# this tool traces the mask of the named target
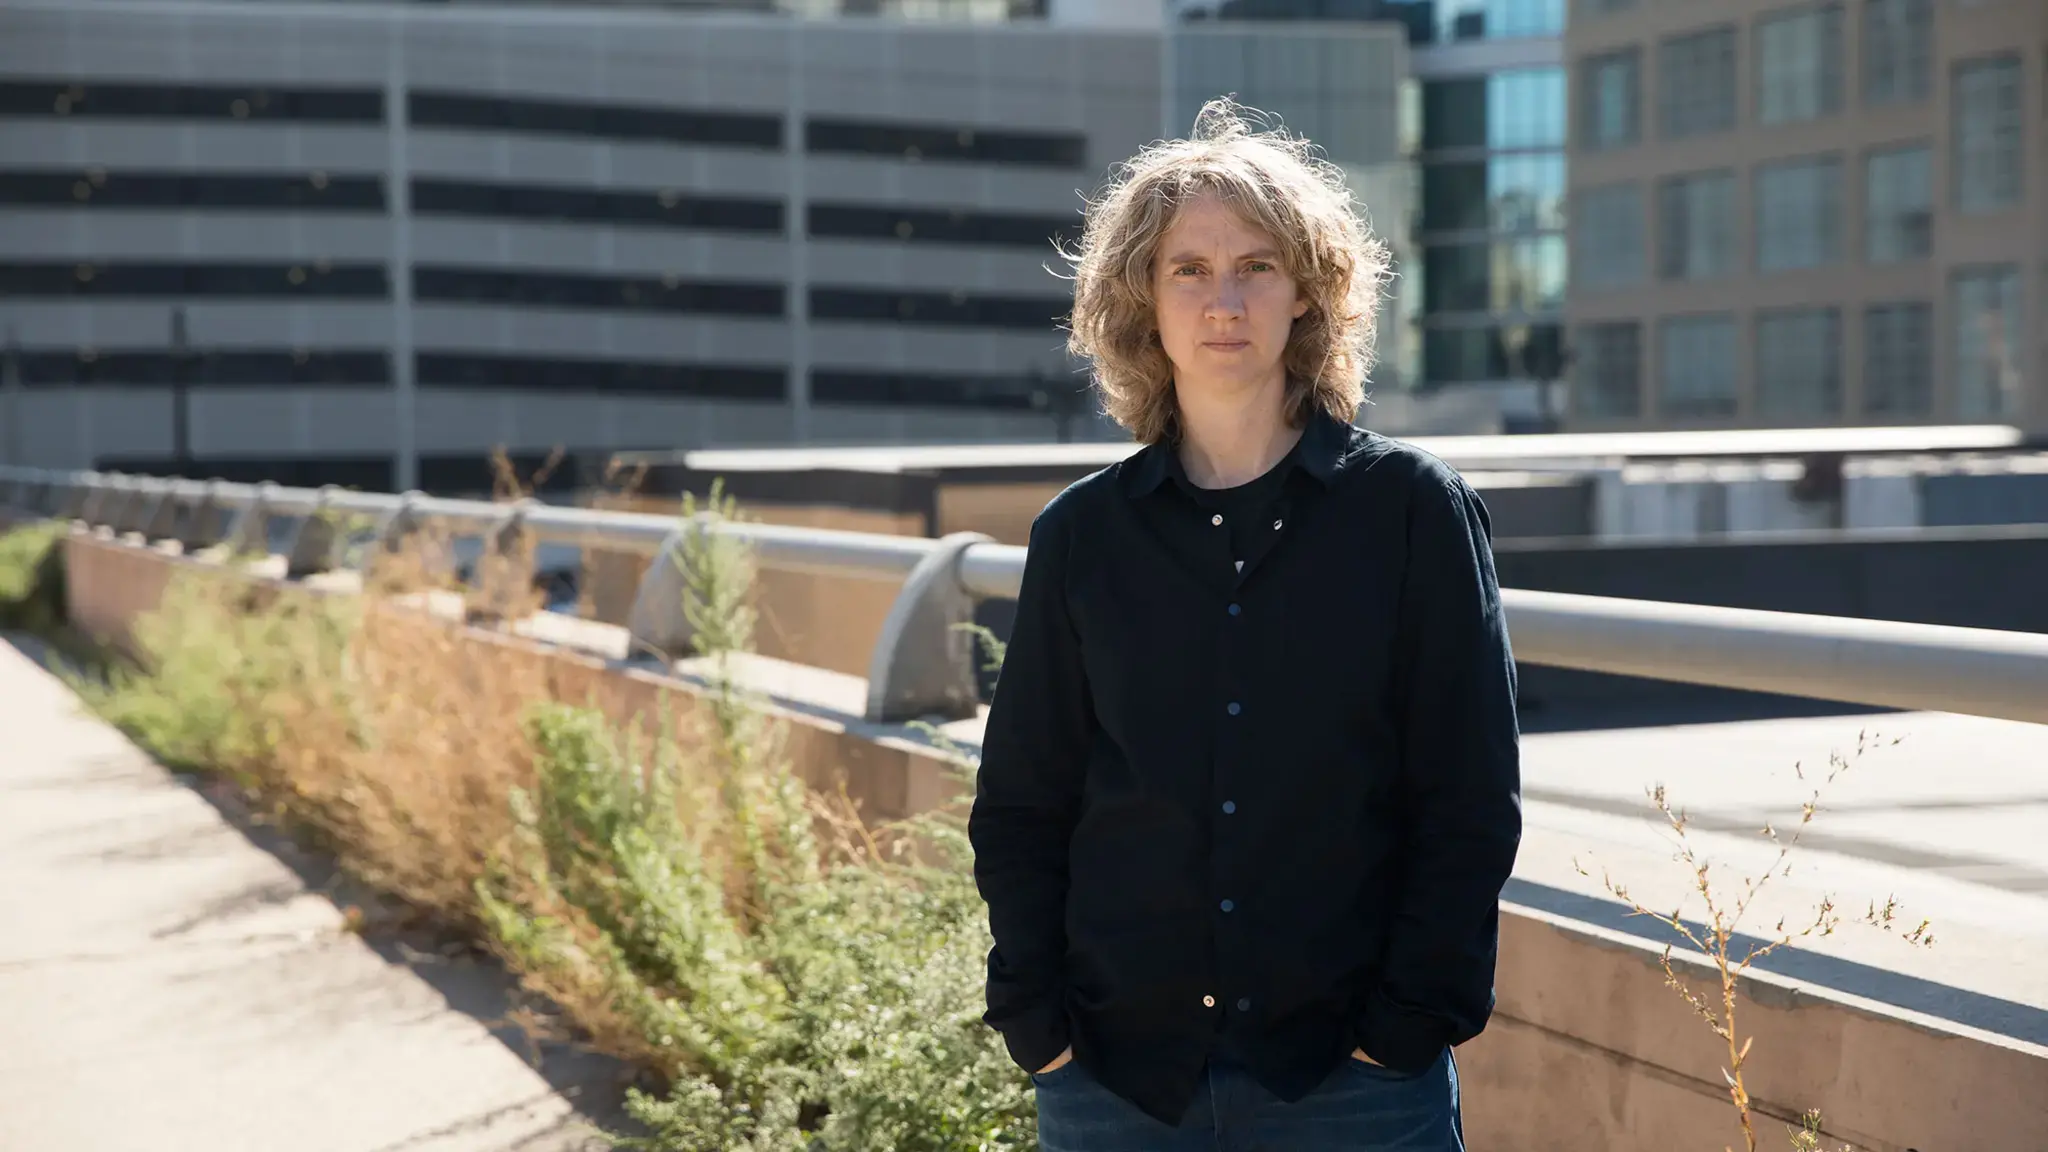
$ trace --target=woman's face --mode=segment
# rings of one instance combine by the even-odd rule
[[[1211,194],[1185,204],[1161,240],[1154,263],[1154,289],[1159,337],[1174,368],[1176,389],[1237,393],[1285,384],[1282,360],[1293,321],[1305,313],[1309,304],[1298,296],[1295,281],[1280,262],[1279,244]]]

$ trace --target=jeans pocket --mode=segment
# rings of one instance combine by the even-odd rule
[[[1401,1071],[1381,1065],[1361,1060],[1354,1056],[1347,1056],[1346,1060],[1355,1072],[1371,1079],[1396,1082],[1417,1080],[1427,1074],[1435,1065],[1434,1060],[1429,1067],[1413,1073]]]
[[[1048,1072],[1028,1074],[1035,1088],[1043,1089],[1057,1086],[1073,1076],[1078,1068],[1078,1061],[1070,1058],[1067,1062]]]

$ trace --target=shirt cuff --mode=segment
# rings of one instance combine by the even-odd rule
[[[1397,1005],[1377,990],[1354,1022],[1354,1042],[1372,1059],[1395,1071],[1417,1074],[1427,1070],[1448,1046],[1455,1029],[1447,1022],[1434,1016]]]
[[[1055,996],[1026,1011],[1010,1015],[1001,1028],[1003,1039],[1013,1061],[1027,1073],[1035,1073],[1056,1059],[1069,1045],[1069,1030],[1063,997]]]

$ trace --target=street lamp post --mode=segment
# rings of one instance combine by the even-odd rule
[[[189,433],[189,387],[192,356],[189,345],[185,310],[180,306],[172,310],[170,336],[172,355],[172,437],[173,473],[183,478],[192,470]]]

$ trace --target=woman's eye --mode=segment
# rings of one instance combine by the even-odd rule
[[[1187,273],[1198,273],[1201,271],[1200,266],[1194,265],[1182,265],[1174,271],[1176,275]]]
[[[1255,272],[1264,272],[1273,270],[1273,265],[1267,262],[1259,261],[1254,261],[1247,265],[1247,270]]]

